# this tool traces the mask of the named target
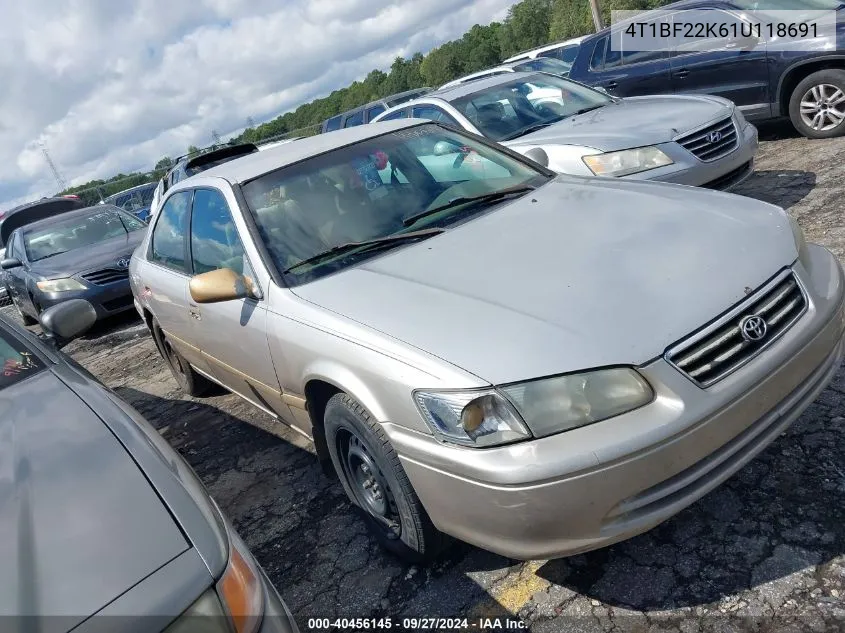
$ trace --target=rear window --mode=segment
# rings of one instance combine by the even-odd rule
[[[543,52],[538,55],[538,57],[551,58],[557,59],[570,65],[570,66],[574,63],[581,45],[577,45],[572,45],[560,47]]]
[[[371,121],[380,114],[386,110],[384,105],[380,104],[372,107],[367,110],[367,121]]]
[[[25,345],[21,339],[13,336],[0,326],[0,361],[2,368],[0,375],[0,391],[41,372],[46,366],[29,346]]]
[[[347,128],[364,124],[364,111],[360,110],[347,116],[343,123],[343,127]]]
[[[338,116],[331,118],[326,121],[325,128],[325,132],[335,131],[341,129],[341,120],[342,118],[339,114]]]

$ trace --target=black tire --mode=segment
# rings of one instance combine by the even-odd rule
[[[188,395],[198,397],[207,393],[214,384],[209,380],[195,371],[184,357],[172,346],[156,322],[153,322],[151,329],[157,348],[170,369],[173,376],[182,391]]]
[[[796,130],[807,138],[818,139],[838,137],[845,134],[845,107],[845,70],[829,69],[813,73],[800,82],[792,92],[789,102],[789,116]],[[816,129],[812,125],[816,116],[821,117]],[[812,107],[805,106],[802,114],[802,100],[805,104],[813,103]],[[810,125],[804,118],[810,119]],[[833,102],[841,98],[841,102]]]
[[[324,418],[326,439],[333,464],[348,497],[361,512],[370,531],[385,549],[404,561],[412,563],[427,563],[436,558],[443,550],[448,541],[447,537],[435,528],[411,485],[396,453],[383,430],[357,401],[343,393],[337,393],[327,402]]]

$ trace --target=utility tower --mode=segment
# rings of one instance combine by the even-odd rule
[[[51,158],[44,142],[43,141],[38,143],[46,160],[51,170],[53,175],[59,186],[61,191],[67,190],[67,184],[61,176],[56,166]]]
[[[246,122],[247,120],[247,127],[250,128],[254,128],[255,126],[255,122],[253,118],[254,117],[248,116]]]
[[[212,130],[211,133],[212,138],[214,143],[216,144],[220,144],[221,142],[221,138],[219,134],[216,130]]]
[[[590,6],[593,20],[596,32],[600,31],[603,27],[600,8],[599,5],[599,0],[590,0]]]

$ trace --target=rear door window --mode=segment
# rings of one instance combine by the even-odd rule
[[[161,209],[152,234],[149,259],[175,271],[184,273],[188,271],[186,259],[186,237],[189,211],[192,195],[192,191],[180,191],[169,197]]]
[[[385,121],[401,119],[403,118],[407,118],[407,109],[403,108],[392,112],[384,116],[380,121]]]
[[[371,121],[380,114],[386,110],[384,105],[380,104],[370,108],[366,111],[367,122]]]
[[[335,131],[341,129],[341,123],[342,117],[339,115],[328,120],[327,120],[325,128],[325,132]]]
[[[459,123],[454,118],[441,108],[435,105],[427,104],[412,106],[411,113],[412,118],[419,118],[446,123],[460,128]]]
[[[364,111],[360,110],[347,116],[342,127],[347,128],[364,124]]]

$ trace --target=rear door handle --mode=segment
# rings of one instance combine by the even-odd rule
[[[688,69],[682,68],[684,69],[680,69],[674,73],[675,76],[682,79],[687,77],[689,73]]]

